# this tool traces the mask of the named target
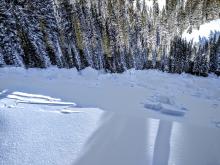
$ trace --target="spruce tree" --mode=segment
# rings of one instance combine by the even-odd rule
[[[60,0],[62,1],[57,1],[57,5],[56,3],[57,8],[57,12],[58,26],[61,44],[62,51],[63,53],[63,57],[67,66],[70,68],[75,67],[78,69],[82,69],[82,61],[80,57],[80,52],[82,52],[82,36],[80,28],[80,23],[77,15],[77,11],[75,7],[75,5],[72,5],[69,0]]]
[[[38,0],[35,0],[31,2],[33,3],[16,3],[14,4],[15,10],[15,15],[19,32],[19,37],[22,38],[22,43],[21,45],[24,51],[24,59],[26,67],[37,67],[44,68],[50,66],[51,64],[48,54],[46,50],[46,45],[43,39],[44,37],[41,28],[40,15],[39,17],[38,11],[36,7],[38,5]]]
[[[4,64],[3,52],[2,54],[2,49],[0,49],[0,67],[4,66],[5,62]]]
[[[217,48],[217,43],[216,41],[217,33],[213,34],[211,34],[210,37],[209,45],[209,49],[210,65],[210,72],[211,72],[215,73],[218,67],[218,63]]]
[[[217,62],[216,61],[217,64],[217,68],[215,73],[218,75],[220,75],[220,38],[219,36],[217,42],[216,46],[217,48],[216,52],[217,60],[216,58]]]
[[[3,58],[6,65],[23,66],[23,61],[24,53],[21,47],[21,43],[18,36],[18,29],[17,22],[14,12],[15,14],[15,8],[13,3],[9,1],[0,0],[0,47]]]
[[[36,6],[38,15],[40,20],[40,27],[44,37],[43,38],[44,42],[46,46],[47,54],[48,54],[52,65],[56,65],[59,67],[64,67],[65,65],[63,60],[63,55],[60,43],[58,27],[58,21],[56,17],[56,7],[54,2],[52,1],[54,0],[38,0],[38,5]]]

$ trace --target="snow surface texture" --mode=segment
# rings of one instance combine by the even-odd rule
[[[77,153],[80,152],[89,136],[98,126],[98,122],[102,114],[102,110],[95,108],[78,108],[75,103],[68,103],[59,101],[60,99],[39,95],[18,92],[14,92],[4,97],[0,102],[0,165],[35,165],[70,164],[76,160]]]
[[[27,70],[20,68],[0,68],[0,165],[7,165],[61,165],[144,165],[148,164],[159,165],[173,164],[182,165],[193,165],[197,164],[204,165],[211,164],[220,165],[220,79],[213,74],[207,78],[194,76],[186,74],[181,75],[164,73],[154,70],[142,71],[130,70],[122,74],[108,74],[88,68],[80,72],[73,69],[69,70],[52,68],[46,70],[34,69]]]
[[[214,20],[210,22],[204,24],[200,26],[199,30],[197,29],[192,29],[192,33],[189,33],[188,30],[190,29],[185,30],[182,36],[182,38],[184,38],[188,41],[192,41],[196,43],[199,42],[200,38],[201,38],[205,37],[204,38],[208,39],[211,33],[212,32],[216,32],[214,31],[220,32],[220,19],[216,19],[218,20]]]

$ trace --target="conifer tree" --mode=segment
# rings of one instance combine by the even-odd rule
[[[4,66],[5,63],[4,62],[3,54],[1,48],[0,51],[0,67]]]
[[[54,0],[38,0],[38,4],[36,8],[37,8],[37,13],[39,17],[40,23],[40,27],[44,37],[43,38],[43,39],[45,43],[47,52],[49,56],[50,60],[53,65],[57,65],[59,67],[63,67],[65,66],[63,62],[64,62],[63,55],[60,43],[58,27],[58,21],[56,18],[56,10],[55,3],[52,1]]]
[[[206,44],[201,46],[200,46],[195,57],[194,62],[193,72],[198,75],[205,76],[207,76],[209,68],[208,65],[207,53],[208,49],[207,51],[208,47],[208,44]]]
[[[17,21],[17,25],[19,30],[19,35],[22,41],[21,45],[23,49],[25,54],[24,57],[25,65],[28,67],[39,67],[44,68],[50,66],[51,64],[48,54],[46,50],[46,45],[43,39],[43,33],[41,30],[40,17],[37,10],[36,5],[38,5],[38,0],[35,0],[31,2],[33,3],[25,3],[27,2],[21,3],[15,3],[14,5],[15,9],[15,13]]]
[[[166,5],[161,11],[158,0],[152,0],[152,7],[146,7],[146,1],[138,0],[77,0],[73,1],[69,0],[34,0],[30,2],[29,0],[19,0],[10,1],[0,0],[0,65],[8,65],[45,68],[51,65],[69,68],[75,67],[79,70],[89,66],[96,69],[105,69],[114,72],[122,72],[127,69],[131,68],[140,69],[154,68],[177,73],[185,72],[189,73],[206,74],[208,70],[216,73],[219,69],[219,43],[217,35],[210,36],[210,41],[207,45],[206,40],[202,39],[199,43],[193,46],[192,41],[188,43],[179,37],[186,28],[190,32],[194,28],[198,28],[203,23],[208,20],[219,18],[219,11],[220,3],[216,0],[212,3],[208,0],[188,0],[185,2],[181,0],[166,0]]]
[[[219,36],[217,42],[216,46],[217,48],[216,52],[217,60],[216,58],[217,63],[216,61],[217,65],[215,73],[218,75],[220,75],[220,38]]]
[[[0,0],[0,47],[1,51],[4,61],[7,65],[22,66],[23,66],[23,58],[22,58],[24,55],[23,51],[20,45],[20,41],[18,36],[17,25],[16,19],[14,14],[15,10],[14,5],[12,2],[8,1]]]
[[[75,5],[72,5],[69,0],[60,0],[62,1],[57,1],[57,5],[56,3],[57,9],[57,14],[58,26],[61,44],[62,51],[63,53],[63,57],[65,60],[66,65],[70,68],[75,67],[78,69],[82,69],[81,64],[82,59],[80,57],[80,52],[82,52],[82,37],[80,27],[80,23],[78,18],[76,9]]]

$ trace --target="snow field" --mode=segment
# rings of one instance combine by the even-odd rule
[[[42,70],[38,69],[6,68],[0,68],[0,164],[15,165],[39,165],[43,164],[52,165],[94,165],[132,165],[136,164],[141,165],[147,164],[151,165],[174,164],[183,165],[187,164],[192,165],[220,164],[220,140],[220,80],[216,75],[211,75],[207,78],[194,76],[186,74],[181,75],[164,73],[153,70],[144,71],[130,70],[122,74],[109,74],[88,68],[78,73],[74,68],[70,70],[53,68]]]

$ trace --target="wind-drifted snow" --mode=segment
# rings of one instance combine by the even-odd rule
[[[190,29],[185,30],[182,36],[182,38],[184,38],[188,41],[192,41],[196,43],[199,42],[200,38],[204,38],[208,39],[211,33],[212,32],[216,32],[214,31],[220,32],[220,19],[216,19],[216,20],[211,21],[207,23],[201,25],[198,31],[198,29],[192,29],[192,33],[189,33],[188,30]]]
[[[205,165],[210,164],[220,164],[220,92],[220,79],[213,74],[207,78],[194,76],[186,74],[181,75],[164,73],[154,70],[143,71],[129,70],[122,74],[108,74],[88,68],[79,72],[74,69],[60,69],[52,68],[44,70],[39,69],[1,68],[0,73],[0,164],[5,165],[39,165],[43,164],[50,165],[132,165],[148,165],[176,164],[180,165],[193,164]]]

